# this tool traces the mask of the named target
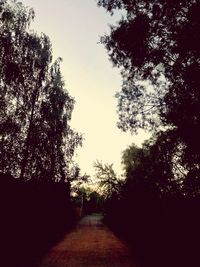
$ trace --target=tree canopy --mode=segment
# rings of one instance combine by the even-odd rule
[[[1,47],[0,58],[0,104],[1,108],[0,113],[0,148],[1,154],[0,159],[1,171],[5,173],[8,172],[15,176],[26,180],[34,177],[65,181],[70,174],[70,167],[72,164],[72,157],[76,148],[81,142],[81,135],[74,131],[70,126],[71,117],[74,106],[74,99],[70,96],[65,87],[60,70],[60,63],[61,59],[56,60],[52,65],[52,50],[49,38],[44,34],[40,35],[29,29],[30,24],[34,18],[34,11],[22,5],[22,3],[12,0],[0,1],[0,43]]]
[[[184,178],[194,183],[199,188],[198,184],[200,169],[200,144],[199,140],[200,132],[200,44],[200,5],[199,1],[193,0],[181,0],[177,1],[165,0],[148,1],[144,0],[99,0],[98,5],[102,6],[112,13],[117,9],[124,10],[122,19],[115,26],[111,26],[111,33],[102,37],[101,40],[106,47],[111,60],[115,66],[121,68],[123,82],[121,91],[117,93],[119,121],[118,126],[125,131],[129,130],[133,132],[141,128],[147,129],[156,132],[163,130],[169,133],[166,137],[170,147],[173,143],[175,148],[173,151],[174,155],[172,158],[178,160],[180,165],[184,168]]]
[[[113,168],[113,164],[103,163],[100,161],[96,161],[94,164],[95,172],[95,176],[99,191],[105,198],[109,199],[112,195],[120,193],[119,192],[120,188],[123,183],[123,181],[118,177]]]

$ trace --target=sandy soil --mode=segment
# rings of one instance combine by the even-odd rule
[[[51,249],[43,259],[41,263],[37,267],[136,267],[133,262],[129,249],[101,222],[102,217],[99,215],[91,215],[83,218],[79,223],[75,230],[69,234],[66,234],[65,239]]]

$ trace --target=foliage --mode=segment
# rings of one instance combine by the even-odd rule
[[[51,65],[52,59],[51,43],[49,39],[45,34],[39,35],[29,30],[29,26],[34,17],[34,11],[25,7],[19,2],[10,0],[0,2],[0,43],[1,47],[0,58],[0,104],[1,108],[0,113],[0,147],[1,153],[0,160],[2,173],[8,172],[21,179],[26,180],[33,178],[33,177],[51,179],[64,182],[70,175],[70,167],[72,164],[72,157],[76,148],[81,142],[81,135],[72,130],[69,124],[74,105],[74,101],[65,88],[60,69],[60,59]]]
[[[90,177],[89,175],[85,173],[86,174],[82,174],[81,171],[80,166],[79,168],[78,164],[73,164],[73,167],[71,169],[71,174],[70,179],[72,192],[76,193],[80,191],[79,190],[90,182]]]
[[[106,164],[108,163],[103,164],[102,162],[98,161],[97,160],[94,164],[95,172],[95,177],[99,186],[99,190],[101,194],[103,194],[105,198],[109,198],[110,197],[114,194],[118,194],[121,186],[123,183],[122,179],[119,178],[115,172],[113,168],[113,164]]]
[[[128,147],[128,148],[123,151],[122,156],[122,164],[126,175],[128,174],[129,170],[133,170],[137,168],[137,166],[141,164],[140,160],[141,156],[141,155],[144,151],[140,148],[138,147],[134,144],[133,144]]]
[[[39,35],[28,28],[34,17],[34,11],[23,6],[23,4],[14,0],[0,0],[0,7],[0,136],[0,199],[2,219],[0,223],[2,252],[2,266],[27,266],[48,249],[63,236],[64,232],[72,227],[77,220],[70,198],[70,182],[76,178],[75,165],[72,158],[76,148],[82,141],[82,137],[70,127],[70,121],[75,102],[66,89],[62,77],[60,67],[61,58],[52,63],[52,50],[49,38],[44,34]]]
[[[126,177],[126,181],[124,187],[126,194],[137,195],[135,196],[142,195],[139,197],[150,198],[157,198],[161,199],[167,197],[177,196],[184,195],[185,191],[183,190],[182,183],[182,177],[177,177],[175,174],[175,169],[178,164],[175,158],[174,160],[176,149],[174,149],[174,144],[171,139],[169,141],[169,132],[158,134],[153,141],[153,139],[144,143],[142,148],[137,148],[134,144],[128,148],[124,151],[122,156]]]
[[[87,214],[103,212],[104,197],[100,194],[93,188],[89,186],[85,185],[85,186],[78,187],[76,192],[73,197],[73,202],[75,203],[76,207],[79,207],[81,216]]]
[[[178,1],[164,0],[149,1],[143,0],[99,0],[98,4],[102,6],[112,13],[117,9],[125,11],[123,17],[116,26],[111,26],[111,31],[110,35],[103,36],[101,40],[107,49],[111,60],[115,66],[120,67],[123,79],[122,89],[117,95],[118,101],[119,127],[126,131],[129,130],[133,132],[139,128],[143,128],[151,130],[155,132],[165,129],[169,129],[169,139],[173,136],[173,140],[176,151],[176,158],[179,162],[181,170],[185,175],[185,186],[192,185],[187,193],[195,195],[199,193],[199,186],[198,182],[199,178],[200,160],[200,144],[199,140],[200,132],[200,95],[199,91],[200,81],[200,21],[199,17],[200,5],[199,1],[193,0],[182,0]]]
[[[122,161],[124,165],[125,175],[125,180],[120,189],[118,197],[114,192],[108,199],[105,206],[105,221],[118,235],[131,245],[133,249],[135,257],[139,266],[187,266],[191,262],[195,262],[199,263],[198,253],[196,245],[200,236],[199,225],[200,220],[199,213],[199,197],[195,194],[195,198],[185,190],[185,186],[182,182],[182,178],[178,179],[174,168],[177,167],[176,150],[173,142],[173,130],[170,136],[170,132],[160,133],[151,140],[145,143],[142,148],[138,148],[134,144],[130,146],[123,152]]]
[[[152,132],[153,138],[144,144],[142,148],[138,148],[133,145],[124,151],[122,161],[124,165],[126,180],[120,192],[120,198],[112,197],[106,211],[106,220],[111,227],[134,247],[134,251],[138,257],[140,266],[178,266],[199,265],[197,245],[200,234],[199,228],[200,160],[200,87],[200,3],[196,0],[98,0],[98,5],[103,7],[112,14],[115,10],[122,11],[123,16],[117,24],[111,27],[111,33],[102,37],[101,41],[105,46],[113,65],[121,69],[123,81],[121,91],[116,94],[118,102],[119,127],[125,131],[137,132],[140,127]]]

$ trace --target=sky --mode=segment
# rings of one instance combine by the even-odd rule
[[[76,102],[72,117],[71,126],[77,131],[83,134],[84,139],[83,146],[76,151],[75,160],[81,168],[82,173],[86,173],[92,176],[94,173],[93,164],[97,159],[105,163],[113,164],[114,169],[119,173],[122,171],[121,160],[122,151],[130,145],[134,143],[140,146],[144,140],[148,138],[149,134],[142,131],[137,135],[133,135],[123,132],[117,128],[117,123],[118,119],[116,111],[117,101],[115,97],[116,92],[119,91],[122,83],[120,73],[118,69],[114,68],[109,60],[107,53],[103,45],[99,43],[102,35],[109,32],[109,25],[114,23],[120,18],[121,14],[116,14],[113,17],[102,8],[97,7],[96,0],[20,0],[24,5],[34,8],[36,16],[30,27],[40,33],[42,32],[49,36],[52,44],[53,54],[54,59],[60,56],[63,60],[61,67],[63,77],[65,82],[65,86],[70,95],[74,97]]]

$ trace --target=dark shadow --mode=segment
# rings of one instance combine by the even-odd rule
[[[66,185],[53,182],[42,182],[36,181],[22,182],[14,178],[10,175],[0,173],[0,201],[1,211],[0,232],[1,254],[1,264],[4,262],[2,266],[9,267],[13,266],[22,267],[27,267],[38,261],[41,256],[52,246],[62,238],[64,234],[72,228],[76,222],[77,218],[72,205],[66,193]]]

